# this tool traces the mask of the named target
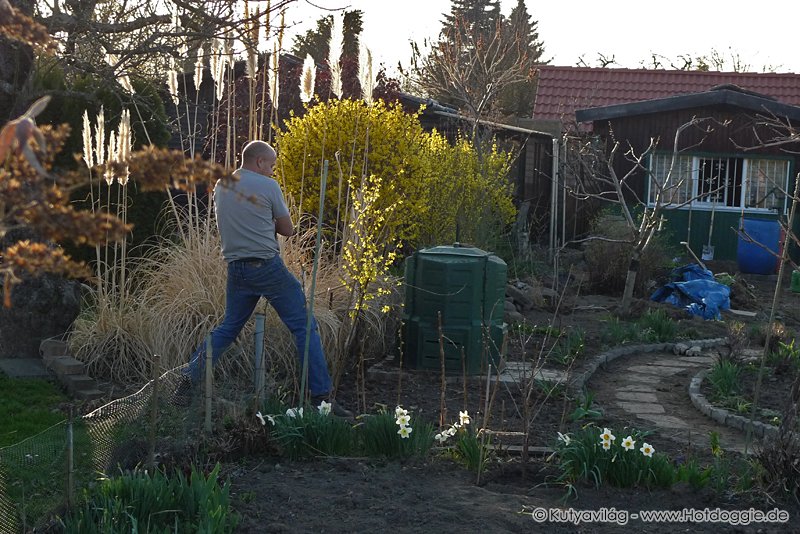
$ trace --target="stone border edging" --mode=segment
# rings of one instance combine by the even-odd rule
[[[677,343],[658,343],[656,344],[643,344],[617,347],[601,353],[594,357],[584,366],[582,371],[574,375],[570,380],[567,387],[573,394],[583,397],[583,390],[586,384],[598,368],[620,357],[637,353],[670,352]],[[720,345],[726,342],[726,338],[713,338],[709,339],[685,341],[678,342],[691,346],[696,346],[703,349]]]
[[[705,415],[709,417],[721,425],[737,429],[745,432],[750,422],[750,418],[739,415],[735,414],[723,408],[713,406],[700,391],[701,385],[709,370],[705,369],[700,371],[692,378],[689,388],[689,393],[692,404]],[[769,438],[776,438],[781,430],[777,427],[754,420],[752,424],[752,434],[757,437],[762,439]]]

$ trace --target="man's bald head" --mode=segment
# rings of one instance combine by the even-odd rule
[[[277,155],[273,147],[264,141],[256,140],[248,143],[242,151],[242,162],[241,167],[267,176],[271,176]]]
[[[255,163],[256,159],[263,156],[272,157],[276,156],[275,150],[267,143],[263,141],[257,140],[248,143],[244,148],[242,152],[242,163],[246,165]]]

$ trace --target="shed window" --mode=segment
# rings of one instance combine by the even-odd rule
[[[721,207],[785,211],[789,172],[789,161],[776,159],[754,159],[738,157],[720,157],[681,155],[677,156],[671,173],[672,154],[654,154],[650,160],[650,179],[648,199],[650,204],[657,203],[686,205],[690,203],[700,207]]]

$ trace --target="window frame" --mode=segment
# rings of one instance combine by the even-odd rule
[[[691,165],[689,191],[689,198],[696,199],[689,202],[665,203],[664,205],[670,209],[690,209],[724,211],[744,211],[750,213],[777,213],[781,215],[788,215],[789,203],[785,195],[783,199],[783,208],[741,207],[749,201],[750,188],[749,177],[750,166],[752,161],[769,160],[786,162],[786,174],[782,186],[787,192],[794,172],[794,159],[790,157],[767,155],[732,153],[682,152],[677,157],[691,157]],[[723,203],[708,202],[697,200],[699,181],[699,166],[702,159],[742,159],[740,202],[738,206],[729,206]],[[664,158],[666,168],[673,153],[669,151],[655,151],[649,155],[646,176],[646,206],[651,207],[655,206],[652,197],[654,175],[653,171],[655,157]]]

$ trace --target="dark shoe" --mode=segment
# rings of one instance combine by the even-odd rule
[[[190,407],[196,388],[189,377],[184,376],[181,377],[177,387],[176,387],[171,396],[172,403],[177,406],[184,407]]]
[[[330,413],[338,417],[348,419],[354,419],[354,413],[345,408],[334,399],[329,399],[328,395],[322,395],[322,396],[311,397],[311,403],[314,409],[318,410],[319,407],[323,401],[331,404]]]

